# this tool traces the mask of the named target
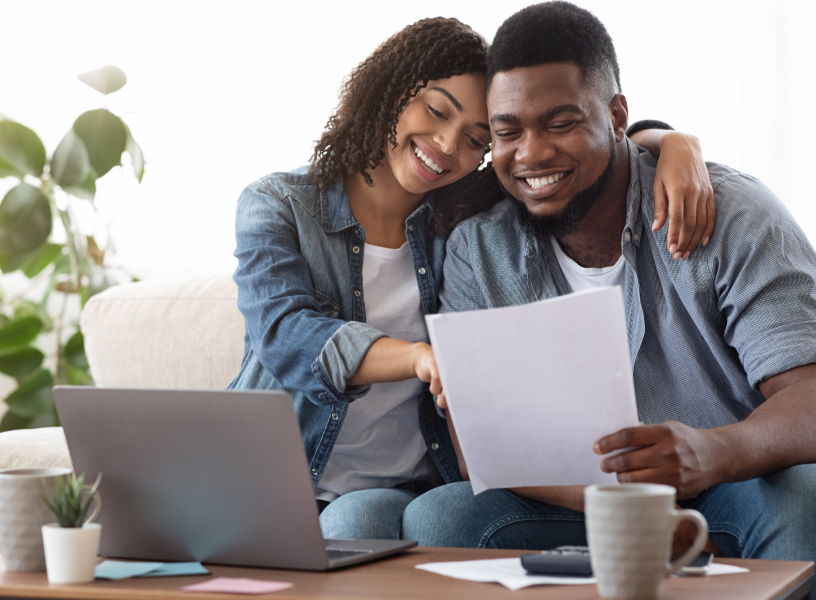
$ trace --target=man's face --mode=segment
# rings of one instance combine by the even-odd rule
[[[623,128],[611,121],[609,98],[602,99],[598,91],[586,83],[580,68],[570,63],[549,63],[495,74],[488,96],[488,107],[492,136],[492,159],[500,181],[510,194],[523,203],[534,217],[554,217],[561,214],[573,198],[596,182],[610,163],[610,133],[618,143],[623,137]]]

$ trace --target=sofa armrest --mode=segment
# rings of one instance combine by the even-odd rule
[[[69,468],[73,470],[72,463],[62,427],[43,428],[16,430],[0,433],[0,469],[38,468],[53,467]]]

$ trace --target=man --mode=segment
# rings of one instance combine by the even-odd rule
[[[816,560],[816,512],[811,507],[816,485],[816,447],[816,254],[785,208],[760,181],[718,164],[708,165],[717,207],[717,227],[706,248],[699,247],[686,261],[676,261],[666,249],[666,227],[653,233],[655,158],[626,139],[628,103],[621,93],[615,49],[606,29],[591,13],[563,1],[530,6],[508,19],[498,31],[488,58],[488,107],[493,139],[492,156],[498,177],[511,198],[460,225],[449,238],[442,293],[443,311],[460,311],[522,304],[598,285],[622,285],[639,415],[645,426],[622,430],[596,441],[594,450],[604,456],[600,467],[624,482],[656,482],[677,487],[680,506],[700,510],[710,523],[710,546],[731,557]],[[405,512],[403,536],[426,545],[525,548],[537,549],[585,544],[581,487],[563,487],[492,490],[474,497],[467,482],[440,487],[416,499]]]

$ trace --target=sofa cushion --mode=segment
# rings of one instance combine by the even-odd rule
[[[62,427],[48,427],[44,428],[6,431],[0,434],[0,469],[58,467],[73,469]]]
[[[215,389],[224,389],[239,372],[243,354],[244,320],[237,308],[237,288],[229,274],[191,279],[152,280],[113,287],[91,298],[81,314],[81,325],[85,338],[85,347],[93,379],[98,386]]]

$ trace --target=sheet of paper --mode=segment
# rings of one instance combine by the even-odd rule
[[[596,579],[589,577],[568,577],[538,576],[528,575],[522,566],[519,558],[498,559],[471,561],[445,562],[431,563],[416,565],[416,568],[454,578],[478,582],[497,582],[512,590],[517,590],[528,586],[541,584],[564,585],[595,584]]]
[[[745,573],[749,572],[749,569],[727,564],[717,563],[711,563],[708,568],[707,575],[715,575],[732,574]]]
[[[163,563],[156,569],[142,575],[137,575],[140,577],[154,577],[177,576],[202,575],[207,575],[211,573],[199,562],[182,562],[180,563]]]
[[[600,471],[600,457],[591,451],[595,439],[638,423],[621,288],[609,286],[521,306],[428,316],[426,319],[448,405],[468,469],[475,494],[487,489],[528,486],[615,483],[615,476]]]
[[[115,580],[144,575],[161,567],[164,563],[154,562],[131,562],[106,560],[95,567],[95,578]]]
[[[416,565],[416,568],[449,577],[476,582],[497,582],[514,591],[533,585],[568,585],[591,584],[596,583],[596,579],[591,577],[563,577],[528,575],[522,566],[519,558],[469,561],[441,562]],[[749,572],[748,569],[725,564],[714,563],[709,566],[708,575],[716,575],[742,573]]]
[[[210,573],[200,562],[168,563],[152,562],[106,560],[95,567],[95,578],[114,580],[135,577],[180,576],[187,575],[206,575]]]
[[[249,594],[264,594],[279,591],[293,587],[294,583],[251,579],[245,578],[238,578],[219,577],[200,583],[186,586],[179,588],[183,591],[199,592],[222,593]]]

